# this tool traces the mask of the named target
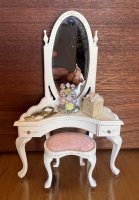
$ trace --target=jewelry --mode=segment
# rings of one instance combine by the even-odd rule
[[[32,121],[36,120],[34,121],[44,119],[51,116],[57,112],[54,112],[54,107],[48,106],[47,106],[45,107],[39,112],[32,113],[30,116],[25,117],[25,120],[34,120]]]

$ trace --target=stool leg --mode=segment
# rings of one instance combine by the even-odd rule
[[[56,161],[53,165],[53,167],[58,167],[60,163],[60,159],[58,158],[56,158]]]
[[[96,155],[94,154],[92,155],[91,155],[88,159],[91,165],[90,166],[88,174],[88,177],[91,187],[96,187],[96,181],[93,179],[92,174],[94,168],[96,163]]]
[[[48,156],[45,152],[44,155],[44,164],[48,173],[48,177],[45,183],[45,188],[49,188],[51,186],[52,180],[52,173],[51,164],[52,158],[48,157]]]
[[[85,162],[84,162],[82,157],[79,158],[80,164],[80,166],[84,166],[85,164]]]

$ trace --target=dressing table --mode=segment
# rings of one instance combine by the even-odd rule
[[[121,125],[123,125],[123,123],[116,114],[112,112],[109,108],[105,107],[104,108],[102,113],[94,118],[87,115],[82,112],[82,101],[84,97],[90,91],[95,92],[96,73],[97,65],[97,58],[98,50],[97,43],[98,39],[96,31],[93,37],[88,23],[84,16],[77,12],[73,11],[69,11],[64,13],[59,17],[54,26],[51,35],[49,39],[48,39],[46,31],[44,31],[44,79],[45,95],[38,105],[33,106],[27,110],[24,114],[22,114],[19,120],[13,124],[18,127],[18,136],[16,140],[16,146],[23,165],[23,168],[18,172],[18,176],[21,178],[25,177],[28,167],[28,165],[25,147],[26,143],[30,141],[34,137],[40,138],[45,135],[47,139],[50,135],[49,133],[54,130],[60,128],[71,127],[80,128],[89,131],[90,136],[96,135],[98,137],[105,137],[112,142],[113,145],[110,162],[110,167],[112,171],[115,175],[119,174],[120,170],[116,168],[115,163],[116,158],[119,152],[122,142],[120,134]],[[63,32],[73,28],[73,25],[77,25],[77,30],[74,26],[74,32],[70,30],[73,34],[72,37],[68,36],[68,40],[71,39],[71,46],[66,48],[72,52],[74,59],[72,62],[73,67],[78,64],[78,66],[81,65],[81,71],[84,77],[84,84],[78,84],[79,89],[79,93],[77,97],[77,104],[80,109],[78,112],[74,113],[58,112],[59,99],[60,93],[57,84],[57,79],[55,79],[54,70],[59,65],[62,63],[61,59],[54,59],[54,55],[59,41],[61,41],[61,47],[63,40],[63,35],[61,39],[62,27],[65,27]],[[54,108],[54,114],[48,114],[47,118],[43,118],[36,120],[28,120],[28,117],[37,112],[40,112],[45,107],[47,111],[50,108]],[[78,46],[82,46],[78,53],[83,52],[82,59],[75,59],[78,54],[74,47],[78,48]],[[78,41],[75,46],[75,35],[77,40],[79,34],[80,36],[81,45],[78,44]],[[64,64],[66,67],[66,59],[69,63],[70,59],[67,56]],[[67,68],[71,73],[74,69]],[[66,50],[63,53],[63,60],[65,56],[64,54]],[[72,23],[74,19],[75,24]],[[72,46],[73,50],[69,48]],[[60,52],[62,55],[62,50]]]

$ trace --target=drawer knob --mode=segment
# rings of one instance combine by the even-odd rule
[[[109,134],[111,134],[111,131],[109,130],[106,132]]]
[[[31,132],[32,131],[27,131],[27,134],[30,134]]]

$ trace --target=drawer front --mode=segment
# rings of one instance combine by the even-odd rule
[[[100,125],[98,128],[98,136],[103,136],[101,137],[106,136],[104,137],[111,136],[116,136],[120,135],[120,126],[105,126],[107,125],[103,126],[105,125]]]
[[[19,136],[24,137],[41,137],[41,129],[40,131],[39,127],[18,127],[18,132]]]

